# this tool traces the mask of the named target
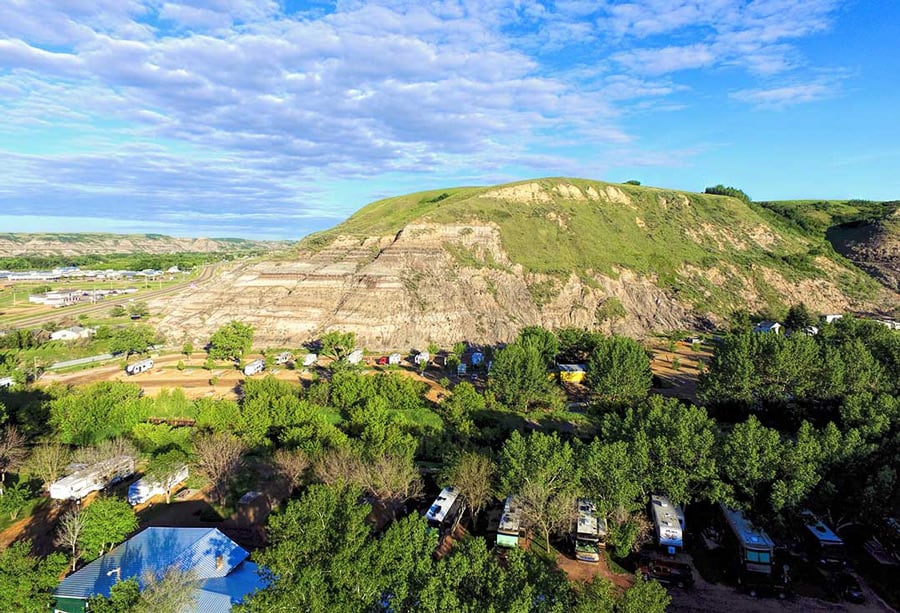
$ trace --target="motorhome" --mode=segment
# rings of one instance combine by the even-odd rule
[[[257,374],[261,372],[265,369],[265,361],[261,359],[256,359],[247,364],[244,368],[243,372],[245,376],[251,376]]]
[[[598,516],[595,504],[591,501],[586,499],[578,499],[576,503],[577,507],[577,517],[574,530],[575,552],[576,559],[588,562],[599,562],[601,551],[605,546],[607,531],[607,523],[605,518]]]
[[[672,555],[684,547],[684,536],[685,520],[683,511],[680,506],[672,504],[667,496],[653,494],[650,498],[650,518],[654,528],[654,539],[659,547]]]
[[[846,552],[842,539],[829,527],[810,511],[806,510],[799,513],[802,524],[801,534],[807,554],[814,563],[822,567],[830,569],[838,569],[846,565]]]
[[[754,596],[761,590],[774,590],[783,596],[787,579],[775,571],[775,543],[764,530],[756,526],[739,511],[731,509],[720,503],[719,507],[724,524],[724,544],[731,552],[738,583],[746,588]]]
[[[391,353],[388,358],[388,365],[398,365],[402,362],[402,357],[400,353]]]
[[[128,375],[135,375],[146,371],[151,369],[154,365],[154,360],[147,358],[126,366],[125,370]]]
[[[290,352],[282,352],[277,355],[275,359],[275,365],[282,365],[286,364],[293,359],[293,354]]]
[[[442,535],[447,532],[451,532],[462,516],[465,509],[464,500],[459,494],[459,490],[453,487],[445,487],[441,491],[433,503],[425,514],[429,527],[439,530]]]
[[[417,365],[427,364],[431,357],[428,351],[424,351],[417,353],[414,357],[414,363]]]
[[[497,532],[497,537],[496,542],[497,546],[507,548],[514,548],[519,546],[519,539],[521,535],[521,507],[517,499],[513,496],[510,496],[506,499]]]
[[[50,487],[50,497],[59,500],[80,500],[93,491],[99,491],[126,478],[134,473],[134,459],[129,456],[118,456],[83,468],[67,476],[52,483]]]
[[[147,476],[143,477],[130,485],[128,490],[127,499],[132,506],[142,504],[157,495],[165,495],[166,491],[180,483],[184,482],[189,477],[189,469],[187,465],[184,465],[170,475],[161,479],[155,479]]]

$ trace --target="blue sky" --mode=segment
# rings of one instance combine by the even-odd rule
[[[900,2],[867,0],[513,0],[356,1],[230,0],[3,0],[0,4],[0,231],[80,231],[159,232],[180,236],[298,237],[335,224],[372,199],[419,190],[564,175],[700,191],[715,182],[736,185],[758,199],[815,198],[900,199],[900,46],[895,37],[900,20]]]

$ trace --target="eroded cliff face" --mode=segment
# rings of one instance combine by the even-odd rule
[[[887,287],[895,292],[900,292],[900,209],[890,217],[877,223],[837,228],[831,232],[829,237],[836,249]]]
[[[218,327],[234,319],[254,325],[256,346],[296,346],[334,329],[356,332],[361,346],[371,349],[411,349],[433,341],[445,346],[463,340],[478,344],[512,340],[523,326],[538,324],[550,328],[574,326],[636,336],[676,329],[699,329],[719,323],[715,315],[697,310],[671,290],[662,289],[656,278],[618,269],[612,276],[584,271],[566,277],[528,273],[505,254],[497,226],[490,224],[456,225],[421,223],[407,226],[395,236],[365,238],[339,237],[321,251],[301,251],[294,259],[243,264],[225,271],[209,284],[150,306],[166,314],[158,327],[171,341],[203,344]],[[756,271],[767,287],[758,287],[743,271],[730,267],[703,269],[686,267],[680,275],[684,283],[734,284],[734,308],[749,308],[765,303],[763,293],[780,286],[788,299],[804,300],[812,308],[831,313],[855,307],[828,281],[789,282],[771,271]]]
[[[523,326],[538,324],[549,327],[578,326],[635,335],[649,331],[691,327],[702,324],[687,306],[657,287],[653,280],[622,271],[617,277],[573,275],[566,277],[528,274],[506,257],[496,227],[489,225],[453,225],[421,224],[407,226],[398,235],[364,239],[341,237],[320,252],[300,252],[294,261],[257,262],[232,268],[207,285],[151,306],[166,313],[158,328],[172,340],[188,339],[202,344],[216,328],[236,318],[256,327],[256,345],[297,345],[334,328],[356,332],[361,345],[373,349],[420,347],[431,341],[446,345],[461,340],[483,343],[512,340]]]

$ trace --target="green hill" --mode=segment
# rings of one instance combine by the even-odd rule
[[[527,272],[564,278],[573,272],[588,283],[597,274],[615,278],[625,271],[654,278],[658,285],[671,290],[698,309],[721,313],[741,303],[740,295],[749,291],[762,296],[763,302],[775,310],[789,304],[784,284],[821,281],[832,283],[849,300],[870,300],[879,292],[878,284],[834,250],[826,237],[828,227],[884,215],[891,206],[857,201],[820,203],[812,201],[748,204],[737,198],[569,178],[549,178],[489,187],[466,187],[422,192],[373,202],[331,230],[312,235],[300,243],[302,249],[317,250],[329,245],[337,236],[367,237],[394,234],[414,223],[496,225],[507,257]],[[459,245],[444,245],[464,265],[489,265],[477,251],[462,252]]]

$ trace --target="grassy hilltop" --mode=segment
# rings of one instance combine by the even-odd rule
[[[653,276],[660,286],[669,288],[696,307],[716,311],[753,285],[772,307],[785,305],[777,278],[788,284],[805,280],[829,279],[846,295],[857,300],[874,297],[879,285],[835,251],[825,236],[828,229],[836,225],[885,215],[891,206],[857,201],[750,203],[730,197],[570,178],[549,178],[489,187],[464,187],[416,193],[373,202],[333,229],[312,235],[300,243],[302,249],[321,249],[340,235],[361,237],[393,235],[412,223],[497,225],[507,257],[527,272],[564,277],[573,272],[585,280],[596,274],[616,277],[624,271]],[[444,245],[464,265],[479,265],[477,253],[461,253],[458,245]]]

